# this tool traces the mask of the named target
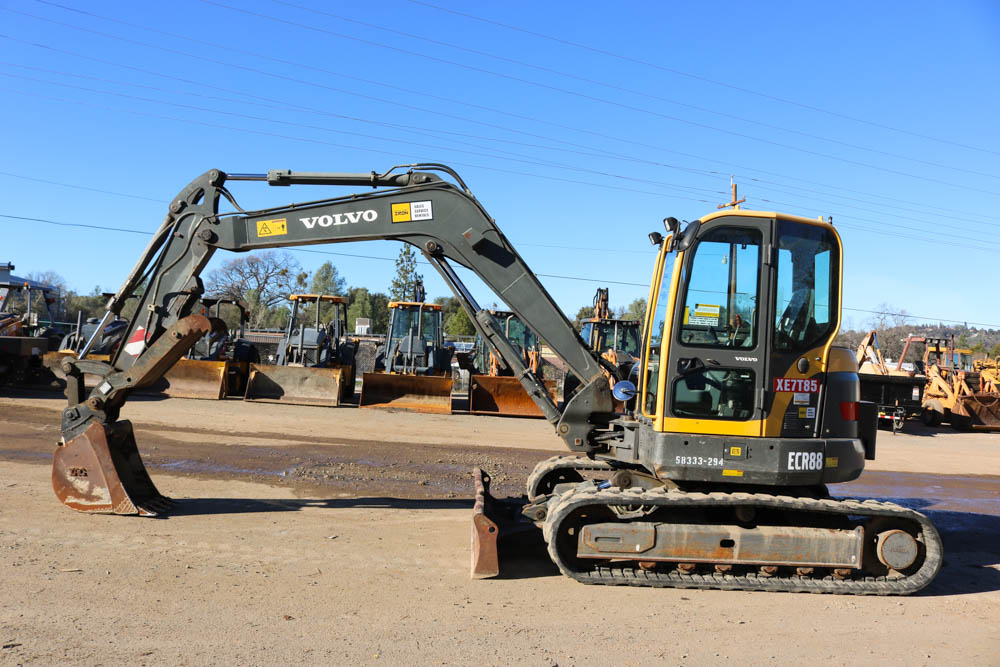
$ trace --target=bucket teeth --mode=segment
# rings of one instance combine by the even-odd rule
[[[146,469],[136,445],[131,425],[127,420],[110,425],[92,423],[84,432],[58,447],[53,458],[52,480],[54,493],[67,507],[81,512],[155,516],[170,511],[171,501],[157,490]]]

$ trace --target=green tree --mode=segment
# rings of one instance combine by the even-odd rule
[[[646,298],[637,298],[628,305],[624,311],[622,319],[631,320],[637,320],[641,322],[645,320],[647,304]]]
[[[434,302],[438,305],[442,305],[443,315],[443,324],[445,333],[450,336],[472,336],[476,334],[475,328],[458,299],[454,297],[437,297]]]
[[[583,321],[594,316],[594,310],[593,306],[584,306],[579,309],[573,321],[574,328],[578,330],[582,327]]]
[[[389,291],[389,296],[394,300],[410,300],[413,296],[414,287],[417,281],[422,281],[423,277],[417,270],[417,255],[410,244],[404,244],[396,260],[396,273],[392,280]]]
[[[1000,358],[1000,341],[999,343],[994,344],[990,352],[990,357],[995,359]]]
[[[288,253],[269,250],[230,260],[209,274],[208,291],[210,295],[244,300],[247,304],[250,314],[249,328],[281,326],[287,316],[286,300],[291,293],[306,289],[307,276],[296,259]],[[280,318],[280,323],[273,323]]]
[[[371,333],[385,333],[388,326],[388,309],[389,297],[383,293],[373,293],[363,287],[353,287],[348,290],[350,302],[347,315],[349,331],[354,331],[356,327],[356,319],[361,318],[368,318],[371,322]]]

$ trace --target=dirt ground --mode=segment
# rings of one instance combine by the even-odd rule
[[[590,587],[563,578],[550,563],[539,538],[530,535],[505,548],[503,577],[484,581],[468,580],[472,465],[492,471],[496,495],[521,494],[526,475],[538,460],[564,450],[546,422],[463,415],[449,416],[176,399],[131,401],[123,414],[134,422],[141,452],[162,492],[178,500],[176,512],[164,519],[80,515],[61,506],[52,493],[48,475],[63,400],[54,396],[0,397],[0,664],[234,664],[315,663],[611,665],[738,663],[743,664],[999,664],[1000,643],[1000,434],[963,434],[908,425],[909,434],[880,433],[878,456],[859,481],[833,488],[836,495],[888,498],[930,514],[942,533],[947,559],[939,577],[917,597],[888,598]]]

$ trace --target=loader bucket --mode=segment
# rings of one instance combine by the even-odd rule
[[[258,364],[251,364],[244,400],[249,401],[332,407],[338,406],[342,395],[345,367],[316,368],[296,366],[282,366]]]
[[[171,397],[216,400],[224,398],[226,393],[229,369],[229,361],[200,361],[188,359],[179,359],[148,391],[158,391]]]
[[[534,400],[527,393],[518,379],[513,377],[497,377],[485,375],[472,375],[470,379],[469,400],[469,411],[475,414],[528,417],[544,417]],[[557,402],[557,383],[553,381],[546,381],[545,386],[553,402]]]
[[[452,377],[391,374],[385,373],[364,373],[359,407],[368,408],[393,408],[417,412],[437,414],[451,414],[451,395],[453,382]]]
[[[952,410],[951,421],[952,425],[959,429],[966,430],[1000,431],[1000,394],[988,393],[977,393],[960,397]]]
[[[489,492],[490,476],[478,467],[474,469],[475,502],[472,523],[471,579],[480,579],[494,577],[499,574],[499,564],[497,542],[499,535],[499,529],[497,525],[488,515],[491,507],[495,502]]]
[[[81,434],[58,447],[53,458],[52,481],[55,494],[64,505],[80,512],[124,514],[151,516],[167,511],[171,506],[170,500],[159,493],[146,470],[136,445],[131,423],[127,421],[119,421],[112,426],[93,423]]]

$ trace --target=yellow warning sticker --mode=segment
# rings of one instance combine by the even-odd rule
[[[287,221],[284,217],[280,219],[276,219],[257,221],[257,236],[260,238],[287,234]]]
[[[737,457],[742,456],[742,446],[730,446],[730,455]]]
[[[411,208],[410,203],[391,204],[391,217],[393,223],[406,222],[411,221]]]
[[[725,476],[738,477],[743,477],[743,471],[741,470],[727,469],[723,469],[722,473],[724,477]]]
[[[839,463],[839,457],[825,457],[825,467],[830,468],[837,468]]]
[[[798,417],[803,419],[806,418],[807,414],[807,408],[805,407],[799,407],[798,410]]]

